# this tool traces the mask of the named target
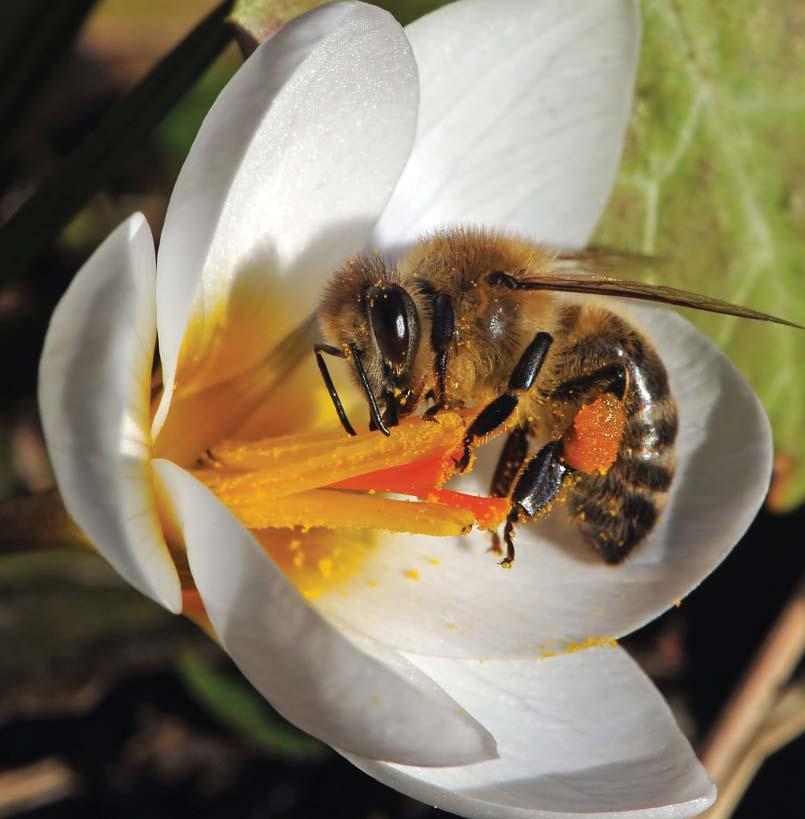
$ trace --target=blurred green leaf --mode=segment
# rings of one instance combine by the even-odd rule
[[[243,678],[219,670],[193,653],[187,652],[180,657],[178,669],[190,693],[218,720],[226,727],[265,753],[289,761],[310,761],[321,757],[326,751],[326,747],[314,739],[301,732],[274,712],[266,702]]]
[[[229,21],[236,29],[238,41],[244,54],[250,54],[258,44],[266,39],[288,21],[323,4],[328,0],[235,0]]]
[[[231,40],[233,30],[223,23],[231,8],[232,0],[225,0],[209,15],[122,100],[111,109],[94,132],[73,155],[66,160],[13,215],[0,231],[1,281],[7,281],[20,274],[43,249],[47,248],[72,217],[104,183],[112,171],[124,163],[177,101]]]
[[[261,42],[291,19],[324,4],[331,0],[236,0],[230,19],[237,29],[239,42],[244,53],[248,54]],[[375,0],[374,4],[389,11],[404,25],[433,10],[447,4],[451,0]]]
[[[0,142],[6,143],[22,122],[25,114],[40,91],[59,66],[97,0],[61,0],[57,3],[47,0],[4,0],[0,14]]]
[[[638,99],[619,181],[597,238],[606,244],[669,257],[672,271],[663,281],[805,323],[805,5],[799,0],[644,0],[644,38],[638,82]],[[805,333],[793,329],[689,312],[687,316],[712,337],[739,367],[762,398],[773,423],[776,451],[791,463],[790,479],[776,483],[771,500],[777,508],[789,508],[805,500]]]
[[[240,64],[241,60],[235,48],[227,51],[206,70],[198,80],[177,103],[159,125],[155,133],[155,137],[163,155],[173,167],[178,172],[188,153],[193,141],[204,118],[217,97]]]
[[[390,11],[401,24],[405,25],[434,10],[446,5],[454,0],[380,0],[376,4]]]

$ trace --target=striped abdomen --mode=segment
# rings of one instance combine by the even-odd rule
[[[653,530],[664,504],[674,475],[674,444],[678,429],[676,404],[670,391],[666,370],[658,355],[643,337],[622,319],[606,311],[594,311],[596,331],[594,335],[590,334],[591,312],[582,310],[576,321],[587,331],[563,351],[562,359],[577,372],[580,367],[588,372],[615,364],[622,364],[627,375],[623,397],[627,420],[625,431],[616,462],[605,475],[585,475],[578,480],[569,493],[568,505],[581,530],[607,563],[619,563]]]

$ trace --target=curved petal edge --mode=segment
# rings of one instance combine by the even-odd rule
[[[614,183],[630,114],[640,42],[640,16],[635,0],[495,0],[464,0],[444,6],[406,27],[419,68],[422,91],[417,137],[412,155],[372,239],[382,248],[397,248],[433,230],[461,225],[515,232],[553,246],[565,248],[585,246],[600,217]]]
[[[618,648],[596,648],[548,659],[477,662],[409,656],[412,661],[428,674],[492,732],[498,743],[499,759],[461,767],[428,769],[388,764],[347,755],[355,765],[381,781],[417,799],[465,817],[508,819],[570,819],[591,816],[612,819],[678,819],[699,814],[713,803],[716,789],[696,758],[659,693],[629,657]]]
[[[222,644],[246,676],[280,713],[299,727],[331,745],[375,758],[414,762],[425,765],[460,764],[494,757],[496,750],[492,736],[424,674],[402,656],[369,642],[353,643],[307,603],[249,533],[209,491],[185,471],[168,461],[154,460],[154,468],[184,536],[191,571],[213,627]]]
[[[327,4],[294,20],[258,48],[235,74],[206,116],[178,178],[167,213],[158,256],[157,317],[166,395],[154,420],[154,436],[163,423],[173,389],[195,391],[229,379],[262,361],[276,343],[315,308],[322,283],[346,257],[361,251],[405,164],[415,134],[418,102],[417,70],[404,31],[390,14],[374,6],[353,2]]]
[[[148,225],[142,214],[135,214],[111,233],[75,277],[53,314],[46,337],[39,370],[38,398],[44,432],[56,479],[67,510],[104,556],[129,583],[173,612],[181,611],[181,594],[178,576],[162,534],[150,472],[150,387],[155,341],[155,272],[154,245]]]

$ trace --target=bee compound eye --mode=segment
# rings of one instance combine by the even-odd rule
[[[412,359],[418,339],[418,317],[415,305],[406,291],[397,284],[385,287],[371,287],[367,293],[367,309],[369,321],[376,343],[385,363],[392,368],[401,369]]]

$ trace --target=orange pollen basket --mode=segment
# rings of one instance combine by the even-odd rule
[[[626,414],[622,402],[608,392],[599,396],[592,402],[582,407],[575,418],[572,426],[563,439],[563,456],[566,463],[583,472],[590,474],[597,472],[603,474],[607,472],[616,460],[624,433],[626,422]]]
[[[464,534],[474,526],[493,529],[505,519],[511,505],[508,499],[471,496],[442,487],[454,474],[454,459],[460,451],[466,423],[459,413],[445,412],[434,422],[417,418],[407,419],[387,437],[372,431],[348,437],[341,431],[289,435],[248,442],[225,441],[214,447],[205,463],[194,472],[249,529],[290,528],[371,529],[441,536]],[[388,494],[410,496],[404,500]]]

